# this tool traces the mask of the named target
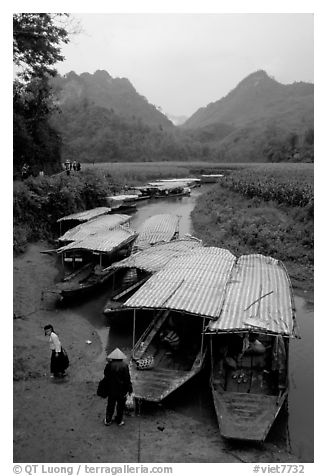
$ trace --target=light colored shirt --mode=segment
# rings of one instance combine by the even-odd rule
[[[49,337],[50,349],[53,350],[54,350],[59,353],[60,351],[61,353],[61,343],[57,335],[53,332],[52,331]]]

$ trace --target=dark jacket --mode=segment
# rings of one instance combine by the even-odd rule
[[[107,380],[108,384],[108,388],[111,395],[125,395],[128,393],[132,393],[133,390],[130,377],[129,369],[127,363],[121,360],[115,360],[108,362],[104,370],[104,374]]]

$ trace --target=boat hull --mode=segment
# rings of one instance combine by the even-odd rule
[[[217,391],[211,383],[212,394],[220,432],[224,438],[229,439],[258,442],[263,442],[267,436],[269,431],[284,403],[286,399],[287,394],[286,390],[281,397],[271,395],[230,392]]]

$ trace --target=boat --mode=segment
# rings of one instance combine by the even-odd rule
[[[119,211],[123,211],[130,210],[128,211],[136,210],[136,203],[135,203],[138,199],[138,195],[136,194],[121,194],[119,195],[115,195],[106,197],[106,199],[108,206],[110,206],[111,210],[115,211],[115,212]]]
[[[201,179],[197,178],[174,178],[172,179],[162,179],[155,182],[158,184],[164,184],[166,183],[171,184],[182,183],[186,186],[190,188],[192,188],[197,187],[201,185]]]
[[[204,183],[214,183],[219,181],[225,175],[221,174],[202,174],[201,177],[201,182]]]
[[[199,373],[203,366],[206,350],[200,337],[202,333],[202,321],[193,317],[187,319],[187,334],[185,330],[185,318],[168,310],[158,312],[158,313],[136,344],[132,350],[132,357],[130,363],[130,371],[134,394],[137,399],[153,402],[160,402],[179,387]],[[173,327],[178,332],[179,348],[171,350],[161,337]],[[151,362],[150,368],[143,370],[139,370],[141,362]],[[192,321],[192,333],[190,333],[190,321]]]
[[[113,273],[113,270],[108,269],[108,265],[113,262],[126,257],[131,253],[133,241],[137,238],[137,234],[135,231],[120,226],[113,229],[100,232],[96,234],[87,236],[62,247],[57,250],[61,255],[63,262],[67,260],[67,256],[72,259],[77,255],[83,255],[87,264],[64,278],[63,282],[57,284],[56,288],[61,297],[66,300],[71,299],[88,294],[108,281]]]
[[[94,236],[102,232],[106,232],[115,228],[121,225],[125,225],[123,226],[128,229],[131,218],[131,216],[124,214],[106,214],[103,216],[98,216],[84,223],[82,223],[68,230],[62,235],[58,239],[58,241],[61,245],[73,242],[82,240],[90,236]]]
[[[130,363],[131,378],[136,399],[157,402],[161,401],[196,375],[202,370],[207,352],[204,339],[204,330],[208,321],[219,314],[223,301],[224,293],[233,264],[236,258],[229,251],[212,247],[199,247],[169,261],[165,266],[146,281],[131,297],[126,300],[121,309],[133,311],[133,338],[132,357]],[[147,313],[156,313],[155,317],[138,341],[135,343],[136,328],[139,318],[144,322]],[[178,347],[171,350],[167,347],[164,338],[172,332],[178,336]],[[145,370],[139,370],[144,362],[152,362],[152,367]]]
[[[82,223],[84,223],[94,219],[107,214],[110,213],[111,209],[107,207],[98,207],[92,209],[86,210],[65,216],[58,219],[56,223],[59,223],[60,229],[60,234],[61,236],[64,230],[67,231],[67,230],[76,226]]]
[[[191,191],[190,187],[184,182],[154,182],[148,184],[156,188],[152,196],[154,198],[168,198],[173,197],[186,196],[190,195]]]
[[[128,257],[111,265],[110,268],[113,273],[111,294],[105,305],[103,310],[104,314],[110,314],[117,309],[141,286],[155,273],[162,269],[171,260],[202,246],[202,241],[189,235],[183,237],[166,243],[159,243],[138,252],[134,253]],[[117,282],[118,286],[114,287]]]
[[[133,246],[133,252],[136,252],[159,243],[168,242],[174,239],[177,239],[179,235],[179,226],[180,216],[169,214],[157,214],[159,215],[154,215],[145,220],[138,230],[138,236]]]
[[[267,436],[272,425],[287,399],[288,391],[288,363],[290,338],[298,337],[292,288],[286,269],[280,261],[259,254],[241,256],[236,262],[231,274],[223,306],[218,318],[210,322],[206,330],[210,337],[211,372],[210,385],[221,435],[226,439],[263,442]]]

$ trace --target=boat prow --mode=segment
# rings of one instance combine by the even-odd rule
[[[191,369],[188,371],[178,369],[156,368],[141,371],[138,370],[134,362],[130,366],[131,380],[132,378],[134,393],[136,398],[147,401],[159,403],[165,398],[197,374],[201,369],[203,365],[203,356],[199,353]]]
[[[286,390],[281,396],[248,393],[230,392],[218,392],[213,390],[213,398],[219,426],[221,434],[224,438],[247,441],[255,441],[260,442],[264,441],[284,402],[287,394]]]

